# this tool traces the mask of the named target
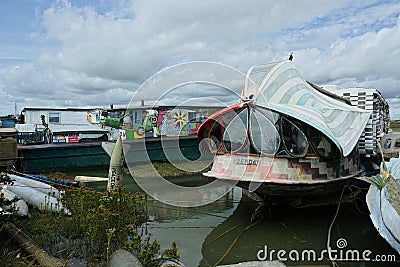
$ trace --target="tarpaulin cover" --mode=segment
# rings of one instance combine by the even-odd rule
[[[254,67],[249,70],[242,95],[242,99],[251,99],[255,105],[262,106],[295,118],[314,127],[323,133],[335,143],[341,151],[344,157],[349,155],[356,145],[367,123],[371,112],[354,107],[326,95],[318,91],[312,87],[304,80],[295,64],[291,61],[284,61],[263,66]],[[263,78],[257,80],[260,76],[264,69]]]

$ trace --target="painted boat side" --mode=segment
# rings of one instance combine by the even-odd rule
[[[356,182],[355,177],[361,175],[362,172],[359,166],[357,156],[353,158],[345,158],[335,162],[328,162],[315,158],[306,159],[306,158],[299,159],[281,158],[258,156],[230,154],[222,154],[215,157],[212,169],[203,175],[213,178],[237,182],[237,185],[247,190],[254,192],[263,198],[273,197],[279,199],[294,199],[298,198],[307,199],[329,196],[341,191],[344,186],[349,185]]]

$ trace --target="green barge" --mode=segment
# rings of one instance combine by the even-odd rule
[[[26,146],[18,146],[18,154],[20,161],[21,171],[26,172],[44,172],[83,168],[96,168],[109,166],[110,158],[106,151],[102,148],[102,144],[110,144],[110,142],[103,142],[97,141],[95,142],[69,143],[61,144],[46,144]],[[179,149],[184,157],[190,160],[197,160],[200,156],[199,143],[196,135],[183,137],[149,137],[144,140],[137,139],[124,141],[124,146],[128,145],[130,148],[128,157],[130,161],[141,162],[143,158],[134,156],[140,154],[134,143],[145,142],[145,148],[150,160],[154,162],[168,162],[166,154],[172,154],[167,151],[176,150],[179,143]]]

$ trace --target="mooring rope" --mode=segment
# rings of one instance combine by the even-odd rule
[[[211,243],[217,240],[226,234],[237,228],[241,226],[243,224],[239,224],[237,225],[232,227],[225,231],[209,242],[210,243]]]
[[[328,229],[327,246],[327,250],[329,258],[329,259],[334,266],[338,266],[338,265],[333,258],[331,254],[330,237],[331,239],[331,230],[336,219],[338,215],[341,204],[341,203],[343,196],[344,191],[346,187],[349,187],[346,184],[342,189],[338,205],[336,211],[335,215]]]
[[[232,249],[239,239],[246,231],[250,229],[257,224],[263,219],[261,218],[259,219],[242,230],[233,241],[231,244],[222,256],[213,266],[214,267],[215,267],[221,263],[226,257]]]
[[[352,191],[353,195],[353,202],[356,209],[360,214],[365,216],[368,215],[369,215],[369,213],[363,212],[358,205],[357,200],[361,200],[365,201],[365,198],[364,200],[360,198],[357,197],[357,195],[354,195],[352,188],[353,187],[361,191],[362,189],[363,188],[353,185],[347,187]]]

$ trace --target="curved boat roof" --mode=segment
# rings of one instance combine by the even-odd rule
[[[242,93],[242,99],[251,101],[253,104],[271,109],[295,118],[314,127],[323,133],[335,143],[341,151],[344,157],[349,155],[357,143],[367,123],[371,113],[368,111],[351,106],[337,99],[335,99],[315,89],[308,83],[304,80],[295,64],[291,61],[284,61],[267,65],[253,67],[249,71],[246,78],[245,86]],[[263,78],[258,80],[252,78],[257,76],[260,77],[260,73],[267,73]]]

